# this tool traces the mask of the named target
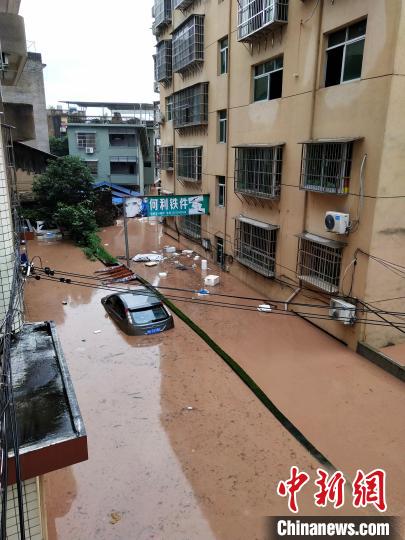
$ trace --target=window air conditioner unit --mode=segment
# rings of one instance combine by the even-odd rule
[[[355,305],[342,300],[337,298],[331,298],[330,303],[329,316],[333,319],[337,321],[341,322],[345,325],[353,325],[356,320],[356,314],[355,316],[356,309]]]
[[[86,147],[85,152],[87,154],[94,154],[94,148],[92,147]]]
[[[325,217],[325,226],[327,231],[332,232],[338,234],[347,234],[349,230],[350,226],[350,219],[349,214],[331,211],[327,211]]]

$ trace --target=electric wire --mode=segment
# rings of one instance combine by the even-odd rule
[[[288,302],[284,299],[276,299],[265,297],[254,297],[228,294],[223,293],[210,292],[209,296],[215,296],[249,301],[264,302],[271,304],[287,304],[291,306],[324,309],[329,309],[329,305],[321,304],[315,304],[299,302]],[[88,279],[96,281],[108,280],[108,276],[104,275],[103,277],[88,275],[53,269],[49,271],[54,273],[56,281],[61,279],[56,277],[56,275],[60,275],[72,277],[80,279]],[[156,285],[155,289],[196,294],[198,290],[177,287],[173,287]],[[121,286],[111,283],[111,285],[106,285],[105,290],[113,290],[113,288],[121,292],[129,290]],[[386,310],[373,310],[373,313],[380,312],[387,315],[405,315],[405,312],[394,312]],[[36,272],[41,272],[49,276],[46,269],[34,267],[35,272],[33,275],[35,278]],[[364,312],[368,312],[372,310],[365,308],[361,308],[356,311]],[[90,285],[92,283],[86,283]]]
[[[169,299],[182,302],[187,302],[214,307],[221,307],[225,308],[238,309],[242,311],[258,312],[258,307],[257,306],[241,304],[237,304],[193,298],[189,298],[180,296],[164,295]],[[76,281],[71,281],[67,282],[51,276],[38,276],[38,278],[55,283],[73,285],[98,290],[104,290],[111,293],[134,292],[129,289],[121,287],[117,287]],[[309,319],[318,320],[333,320],[330,316],[319,314],[315,314],[311,312],[300,312],[300,315],[304,316]],[[262,313],[269,314],[276,314],[295,317],[297,315],[293,312],[277,308],[271,308],[271,311],[262,311]],[[382,322],[375,320],[366,319],[362,318],[358,318],[357,321],[370,325],[381,326],[387,326],[391,325],[390,321]],[[143,290],[141,294],[146,294]],[[405,327],[405,322],[403,326]]]

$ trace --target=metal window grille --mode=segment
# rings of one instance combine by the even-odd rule
[[[234,188],[235,192],[251,196],[263,198],[279,198],[280,192],[282,169],[282,155],[283,149],[282,145],[270,147],[237,147],[235,150],[235,173],[234,178],[235,184]]]
[[[166,117],[167,121],[171,121],[173,118],[173,95],[171,95],[166,98]]]
[[[178,9],[182,11],[186,10],[187,9],[193,4],[195,0],[173,0],[173,9]]]
[[[98,161],[92,160],[94,161],[85,161],[85,163],[93,176],[97,176],[98,172]]]
[[[235,243],[234,254],[236,259],[242,264],[267,277],[274,277],[275,273],[275,262],[277,233],[278,227],[263,223],[263,227],[254,225],[238,219],[236,220]]]
[[[173,146],[162,146],[160,150],[160,168],[163,170],[173,171]]]
[[[271,28],[275,25],[287,23],[288,17],[288,0],[238,0],[238,41],[250,41],[253,36],[259,32]]]
[[[224,176],[218,176],[217,179],[217,206],[223,207],[225,206],[226,198],[226,177]]]
[[[321,242],[300,238],[299,245],[297,271],[297,275],[300,280],[324,291],[331,294],[337,293],[339,289],[339,285],[341,266],[343,248],[326,244],[329,241]]]
[[[198,65],[201,65],[204,60],[204,16],[200,15],[192,15],[173,32],[173,71],[182,73]]]
[[[220,68],[219,70],[220,74],[224,74],[228,73],[228,64],[229,44],[228,37],[226,37],[219,41],[219,52]]]
[[[201,241],[201,215],[187,215],[179,218],[179,227],[180,231],[183,235],[188,237],[194,240]]]
[[[163,40],[157,44],[156,49],[156,80],[165,84],[169,83],[172,77],[172,40]]]
[[[154,16],[155,14],[154,28],[157,32],[166,26],[170,24],[172,20],[172,11],[171,0],[154,0]]]
[[[226,143],[227,139],[227,110],[223,110],[218,112],[218,118],[219,127],[218,134],[218,139],[220,143]]]
[[[174,128],[179,129],[207,125],[208,123],[208,83],[199,83],[178,92],[174,94],[173,112],[174,118]]]
[[[185,147],[185,148],[176,148],[176,171],[177,177],[180,181],[195,182],[201,181],[202,171],[202,147]]]
[[[301,189],[320,192],[342,194],[347,194],[349,190],[352,157],[353,141],[349,142],[313,143],[304,143],[302,149],[302,155],[301,176],[300,185]]]
[[[77,133],[77,147],[80,149],[90,148],[89,147],[96,149],[96,134],[94,133],[85,133],[81,132],[83,133]]]

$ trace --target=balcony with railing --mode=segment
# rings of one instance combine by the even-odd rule
[[[235,164],[234,187],[235,193],[238,193],[245,197],[251,197],[269,199],[274,199],[279,198],[280,194],[282,167],[282,160],[283,144],[275,145],[240,145],[235,148]]]
[[[172,21],[172,0],[154,0],[154,12],[155,20],[153,26],[156,33],[158,33],[163,30],[166,26],[170,25]]]
[[[173,72],[182,73],[198,68],[203,64],[204,58],[204,15],[192,15],[173,32]]]
[[[174,128],[180,130],[188,128],[201,127],[208,125],[208,83],[199,83],[178,92],[174,94],[173,106]]]
[[[193,3],[194,5],[195,0],[173,0],[173,9],[178,9],[181,11],[186,11]]]
[[[238,41],[252,41],[258,38],[262,34],[274,29],[275,27],[286,24],[288,20],[288,0],[238,0]]]
[[[157,44],[156,49],[156,63],[155,65],[156,81],[165,84],[165,85],[170,84],[172,77],[172,40],[162,40]]]

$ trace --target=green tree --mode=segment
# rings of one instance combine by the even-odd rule
[[[69,231],[72,237],[72,239],[79,243],[87,245],[88,237],[97,230],[97,225],[95,217],[95,212],[91,209],[87,203],[83,202],[73,206],[59,203],[53,217],[54,221],[61,227]]]
[[[67,136],[59,138],[55,137],[50,137],[49,140],[50,148],[50,152],[54,155],[62,157],[65,156],[69,155],[69,153],[68,138],[66,137]]]
[[[56,211],[58,203],[69,205],[76,205],[85,201],[91,202],[93,198],[93,178],[87,166],[80,158],[72,156],[66,156],[49,163],[45,172],[34,179],[33,187],[33,191],[40,206],[50,211],[51,214]]]

